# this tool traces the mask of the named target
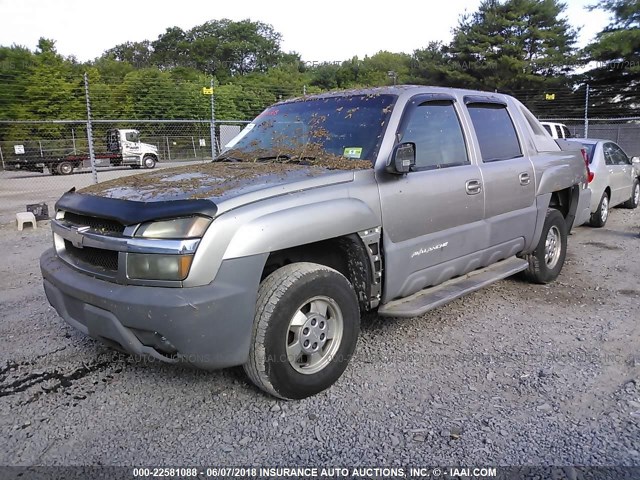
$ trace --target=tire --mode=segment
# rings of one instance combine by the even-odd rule
[[[63,162],[58,163],[56,167],[57,173],[61,175],[69,175],[73,172],[74,168],[74,167],[73,163],[67,161],[63,161]]]
[[[640,201],[640,183],[638,179],[635,179],[632,188],[632,194],[630,198],[622,206],[629,209],[633,209],[637,208]]]
[[[534,283],[545,284],[554,281],[558,276],[563,266],[565,260],[567,248],[567,226],[564,218],[558,210],[550,209],[547,213],[539,242],[534,252],[526,257],[529,263],[528,267],[524,272],[525,278]]]
[[[153,169],[156,165],[156,160],[153,156],[149,155],[148,155],[143,158],[143,165],[145,169]]]
[[[609,197],[606,191],[603,194],[597,209],[596,212],[592,213],[590,220],[590,225],[597,228],[602,228],[606,223],[609,217],[610,209]]]
[[[269,394],[284,399],[302,399],[316,394],[326,389],[338,380],[346,368],[355,348],[359,331],[360,317],[357,297],[349,281],[341,274],[335,270],[319,264],[301,262],[287,265],[275,271],[262,282],[259,289],[249,357],[248,361],[243,367],[250,380],[258,387]]]

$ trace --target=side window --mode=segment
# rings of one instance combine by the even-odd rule
[[[543,126],[552,137],[553,135],[553,133],[551,129],[551,126],[547,124],[543,124]]]
[[[614,164],[621,165],[629,165],[631,164],[630,160],[624,151],[616,144],[610,143],[611,149],[611,154]]]
[[[514,125],[508,112],[506,106],[498,104],[483,103],[474,103],[467,106],[476,132],[482,156],[483,162],[490,162],[510,159],[523,156]]]
[[[615,162],[612,157],[611,147],[612,143],[605,143],[603,146],[603,153],[605,160],[605,164],[607,165],[611,165],[615,164]]]
[[[415,106],[403,123],[400,140],[402,142],[414,142],[416,146],[416,161],[415,170],[422,170],[451,167],[469,164],[465,140],[461,126],[452,101],[428,101],[419,105]]]
[[[138,134],[134,132],[126,132],[125,135],[126,140],[130,142],[137,142],[139,141]]]
[[[566,126],[564,125],[561,126],[561,127],[563,134],[563,138],[572,138],[572,136],[570,132]]]

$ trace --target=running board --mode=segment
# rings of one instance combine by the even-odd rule
[[[413,317],[418,316],[460,297],[524,270],[529,266],[527,261],[516,257],[512,257],[489,266],[472,272],[460,277],[449,280],[439,285],[422,290],[408,297],[392,301],[379,307],[378,312],[379,316],[396,317]]]

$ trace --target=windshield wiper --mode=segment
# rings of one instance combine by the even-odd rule
[[[279,161],[283,161],[287,163],[305,164],[305,161],[312,161],[317,158],[314,156],[308,156],[306,155],[302,156],[296,155],[292,156],[287,154],[278,154],[280,155],[258,157],[255,161],[273,161],[271,160]]]
[[[242,162],[243,160],[239,158],[229,155],[225,155],[223,156],[219,156],[212,160],[212,163],[219,162]]]
[[[265,156],[256,158],[256,161],[261,161],[278,160],[282,160],[289,161],[291,158],[291,156],[287,154],[280,154],[276,155],[270,156]]]

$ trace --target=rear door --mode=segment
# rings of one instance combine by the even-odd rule
[[[474,255],[486,248],[486,234],[483,223],[484,209],[484,190],[480,169],[472,161],[465,132],[460,121],[460,107],[453,96],[445,94],[424,94],[413,97],[407,104],[396,137],[399,142],[412,142],[416,144],[416,166],[404,177],[380,172],[377,177],[380,192],[386,261],[384,301],[409,295],[427,286],[437,284],[447,279],[478,267],[479,263]]]
[[[530,159],[525,153],[517,130],[512,119],[506,103],[497,97],[487,96],[465,96],[465,103],[475,131],[480,152],[481,161],[480,165],[485,191],[485,219],[488,229],[488,241],[489,255],[498,257],[507,252],[517,253],[534,232],[537,214],[535,203],[535,182],[533,165]]]

